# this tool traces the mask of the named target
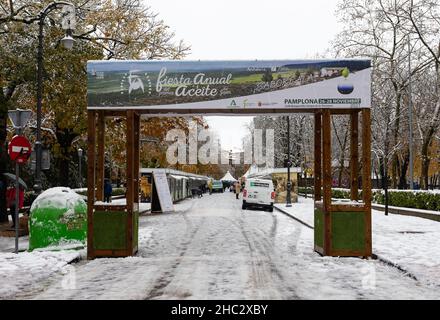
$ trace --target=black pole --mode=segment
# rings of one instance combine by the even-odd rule
[[[43,30],[44,26],[45,12],[40,16],[39,25],[38,47],[37,60],[37,130],[35,146],[36,165],[35,170],[34,192],[36,195],[40,194],[42,189],[41,176],[41,123],[43,84]]]
[[[79,188],[82,188],[82,166],[81,168],[82,162],[81,164],[82,159],[82,155],[79,155]]]
[[[305,198],[307,198],[308,188],[307,190],[308,186],[307,179],[307,174],[306,167],[304,172],[305,182]]]
[[[19,182],[19,166],[18,162],[16,162],[15,169],[16,178],[15,185],[15,210],[14,214],[15,228],[15,253],[18,254],[19,246],[19,195],[19,187],[20,189]]]
[[[41,194],[42,189],[41,175],[42,159],[42,153],[41,130],[42,106],[43,84],[44,44],[44,22],[47,15],[53,10],[60,6],[65,5],[72,5],[71,3],[63,1],[54,1],[49,4],[45,9],[40,12],[38,20],[39,28],[38,42],[37,63],[37,129],[35,147],[35,156],[36,160],[35,173],[34,185],[33,187],[35,195]]]
[[[287,118],[287,153],[288,157],[287,166],[287,176],[288,174],[287,180],[288,178],[287,185],[287,190],[286,203],[286,207],[291,207],[291,187],[290,168],[291,164],[290,155],[290,120],[288,115]]]
[[[385,210],[385,214],[387,217],[388,213],[388,201],[389,203],[388,194],[388,178],[387,163],[386,156],[384,156],[383,159],[383,171],[384,173],[382,178],[384,179],[382,181],[384,190]]]

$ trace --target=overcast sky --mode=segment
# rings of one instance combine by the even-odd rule
[[[314,58],[319,54],[324,54],[330,42],[340,29],[334,15],[338,0],[267,0],[263,1],[249,0],[223,0],[219,1],[193,0],[178,1],[174,0],[144,0],[144,3],[160,16],[176,35],[176,40],[182,39],[192,47],[191,53],[186,59],[196,60],[269,59],[293,59]],[[246,134],[245,123],[251,121],[251,117],[207,117],[208,122],[212,128],[218,132],[222,143],[222,147],[228,149],[241,149],[241,139]]]

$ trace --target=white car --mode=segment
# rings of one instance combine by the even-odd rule
[[[246,209],[249,207],[258,207],[266,209],[271,212],[273,212],[273,205],[275,197],[275,193],[273,183],[273,181],[268,179],[247,179],[245,185],[243,192],[243,200],[242,209]]]

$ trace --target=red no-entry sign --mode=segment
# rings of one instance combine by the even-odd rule
[[[12,160],[20,164],[24,163],[29,159],[32,149],[29,141],[23,136],[17,135],[12,138],[12,139],[9,144],[8,148],[8,152],[11,159]]]

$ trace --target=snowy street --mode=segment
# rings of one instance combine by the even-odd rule
[[[176,212],[171,214],[140,216],[139,256],[129,258],[85,260],[72,264],[63,264],[67,255],[84,255],[84,251],[77,252],[73,251],[20,253],[18,258],[12,253],[0,253],[0,275],[3,279],[0,291],[0,298],[37,299],[439,299],[438,285],[412,279],[395,268],[377,260],[365,260],[354,258],[323,258],[313,251],[313,230],[276,210],[272,213],[267,212],[241,209],[241,200],[236,200],[233,193],[227,192],[223,194],[204,195],[201,199],[186,200],[176,205]],[[304,208],[313,209],[307,202],[295,204],[292,209],[303,212]],[[40,266],[34,266],[28,257],[41,255]],[[44,267],[43,256],[47,255],[48,266]],[[59,271],[48,272],[57,266]]]

